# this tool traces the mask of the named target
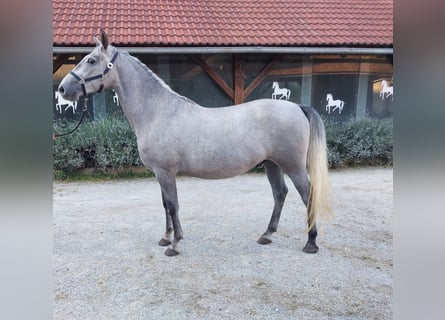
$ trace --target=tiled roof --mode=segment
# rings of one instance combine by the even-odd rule
[[[92,46],[92,34],[99,34],[99,26],[105,30],[113,44],[123,46],[361,46],[384,47],[392,46],[393,38],[393,0],[212,0],[53,0],[53,46]]]

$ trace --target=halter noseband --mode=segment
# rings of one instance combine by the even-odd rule
[[[98,91],[96,92],[95,93],[99,93],[103,90],[104,82],[104,77],[113,67],[114,63],[118,56],[118,52],[116,49],[115,52],[112,57],[112,58],[106,67],[102,74],[100,74],[83,79],[73,71],[69,72],[80,84],[83,92],[84,97],[88,97],[89,95],[94,94],[94,93],[87,94],[85,85],[86,83],[97,79],[101,79],[101,85]]]

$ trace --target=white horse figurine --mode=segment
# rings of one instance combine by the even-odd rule
[[[280,100],[284,97],[287,100],[289,100],[290,95],[291,91],[289,89],[285,88],[279,88],[279,86],[278,82],[274,81],[272,87],[274,90],[274,92],[272,94],[272,99],[277,99],[277,95],[281,95]]]
[[[388,97],[391,96],[393,101],[393,86],[389,86],[387,80],[382,80],[381,88],[382,88],[379,95],[382,99],[383,100]]]
[[[77,108],[77,101],[70,101],[63,98],[61,94],[57,91],[55,91],[55,99],[57,99],[56,107],[56,111],[58,110],[61,114],[62,112],[62,106],[67,105],[67,106],[65,109],[65,111],[69,108],[71,107],[73,111],[73,115],[74,114]]]
[[[326,106],[326,110],[330,115],[331,110],[329,109],[332,107],[334,107],[333,112],[337,109],[339,110],[339,114],[341,114],[342,111],[344,106],[344,101],[342,100],[334,100],[332,94],[328,93],[326,99],[328,102],[328,104]]]

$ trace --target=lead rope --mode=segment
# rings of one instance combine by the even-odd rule
[[[85,96],[84,99],[84,106],[82,110],[82,114],[78,123],[75,128],[70,131],[65,133],[57,134],[58,133],[53,134],[53,140],[55,140],[55,138],[65,136],[70,134],[74,132],[78,129],[82,122],[85,116],[87,109],[87,105],[88,97]]]

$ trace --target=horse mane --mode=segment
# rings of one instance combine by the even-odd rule
[[[150,78],[152,78],[162,87],[168,91],[172,94],[190,104],[196,104],[195,102],[188,98],[174,91],[157,75],[145,64],[136,57],[130,55],[128,51],[123,50],[119,50],[119,53],[128,59],[128,61],[134,63],[148,74]]]

